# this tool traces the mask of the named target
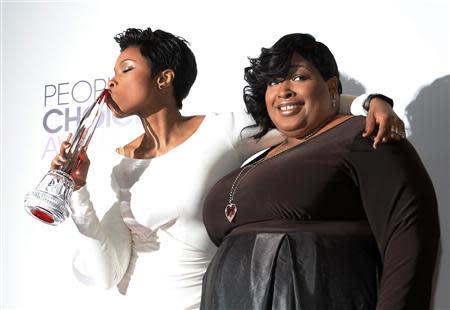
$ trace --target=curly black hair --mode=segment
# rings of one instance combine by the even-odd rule
[[[176,75],[173,82],[174,88],[174,95],[177,102],[178,109],[182,109],[182,100],[186,98],[197,76],[197,66],[194,54],[188,46],[189,43],[184,39],[162,30],[156,30],[154,31],[150,28],[144,29],[130,28],[114,37],[115,41],[119,44],[121,51],[131,46],[138,46],[142,55],[147,61],[153,77],[157,74],[167,69],[172,69]]]
[[[287,76],[291,65],[291,59],[294,53],[297,53],[312,64],[320,73],[322,77],[326,81],[335,76],[338,80],[338,90],[341,95],[342,89],[337,64],[333,55],[326,45],[318,41],[310,34],[295,33],[286,35],[281,38],[270,48],[262,48],[259,58],[249,58],[250,66],[245,68],[245,79],[248,85],[244,87],[243,94],[244,100],[248,113],[252,115],[256,123],[253,127],[261,127],[260,131],[253,136],[256,140],[265,135],[269,130],[275,128],[268,114],[265,104],[265,95],[268,83],[275,78],[283,78]]]

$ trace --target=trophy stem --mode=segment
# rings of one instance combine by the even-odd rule
[[[68,160],[69,161],[58,169],[70,175],[73,172],[79,167],[84,158],[82,150],[83,148],[87,148],[100,119],[103,104],[107,99],[109,95],[109,91],[104,90],[90,107],[86,111],[82,118],[78,127],[70,142],[71,146],[67,151],[65,155]]]
[[[68,160],[60,169],[48,171],[35,190],[26,194],[24,203],[26,211],[35,218],[46,224],[57,225],[66,220],[69,215],[69,201],[75,185],[75,183],[70,174],[76,171],[84,159],[84,151],[88,145],[96,128],[101,115],[103,103],[109,98],[109,92],[105,89],[90,107],[83,116],[77,129],[70,142],[70,147],[65,155]]]

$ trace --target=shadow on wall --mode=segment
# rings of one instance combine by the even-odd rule
[[[349,94],[351,95],[358,96],[362,94],[366,91],[365,87],[358,81],[352,78],[344,73],[340,73],[340,79],[342,86],[344,95],[345,94]]]
[[[450,134],[449,127],[450,84],[449,75],[439,78],[429,85],[422,88],[418,93],[416,97],[406,108],[405,113],[410,125],[410,134],[408,138],[414,146],[421,157],[424,164],[433,182],[438,200],[441,232],[441,251],[436,268],[436,282],[435,296],[440,296],[434,299],[434,307],[431,309],[449,309],[448,293],[450,288],[449,285],[449,258],[448,254],[449,234],[448,222],[449,218],[449,147]]]

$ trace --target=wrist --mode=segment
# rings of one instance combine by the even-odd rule
[[[77,182],[76,184],[75,182],[74,191],[78,191],[78,190],[86,185],[86,182]]]
[[[376,93],[372,94],[369,94],[365,100],[364,101],[362,105],[365,111],[369,111],[370,107],[370,103],[372,99],[377,98],[381,99],[383,101],[391,106],[391,108],[393,108],[394,103],[392,99],[382,94]]]

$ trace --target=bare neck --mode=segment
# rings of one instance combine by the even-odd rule
[[[162,151],[170,146],[173,141],[177,139],[179,128],[183,126],[186,118],[182,116],[178,109],[165,108],[146,117],[140,117],[145,133],[144,132],[143,142],[149,147],[155,149],[155,151]]]
[[[144,134],[139,137],[127,145],[124,149],[124,153],[127,157],[145,159],[159,156],[168,152],[175,147],[182,143],[192,135],[201,124],[203,117],[197,116],[182,116],[177,108],[163,108],[158,111],[140,119],[144,129]]]

